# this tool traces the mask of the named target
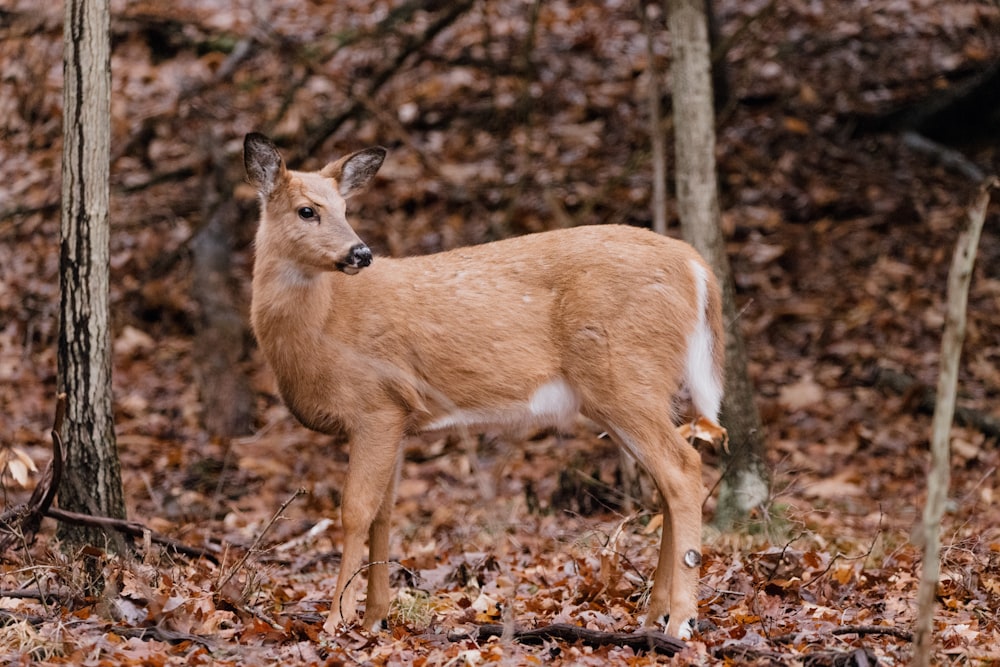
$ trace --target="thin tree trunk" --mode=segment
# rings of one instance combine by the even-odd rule
[[[647,12],[647,2],[641,1],[639,9],[646,38],[648,87],[647,96],[649,112],[649,122],[652,153],[653,178],[652,229],[659,234],[666,234],[667,226],[667,182],[666,139],[662,122],[661,106],[660,71],[655,67],[654,30]]]
[[[233,225],[239,214],[235,202],[224,202],[211,214],[209,221],[192,241],[194,264],[193,293],[200,311],[195,338],[194,360],[202,410],[202,422],[210,435],[222,437],[233,437],[248,434],[253,426],[254,398],[240,363],[246,353],[246,318],[237,308],[233,289],[229,282],[233,241]]]
[[[677,203],[683,236],[700,251],[713,268],[722,287],[724,314],[727,322],[725,395],[722,408],[722,422],[729,432],[730,448],[719,493],[715,524],[723,528],[730,528],[768,498],[770,481],[765,464],[763,434],[751,384],[747,372],[746,354],[735,306],[735,293],[721,229],[715,158],[715,133],[709,41],[704,0],[667,0],[673,57],[671,67],[675,137]]]
[[[728,69],[724,66],[725,60],[725,51],[717,52],[722,40],[716,15],[713,0],[704,0],[710,49],[710,57],[712,61],[711,74],[713,89],[713,99],[715,111],[719,112],[726,108],[730,101],[730,89],[728,75]]]
[[[946,321],[942,337],[941,362],[936,405],[932,423],[931,448],[931,466],[927,479],[928,493],[922,521],[924,545],[923,568],[918,591],[918,615],[915,627],[913,650],[913,666],[922,667],[930,664],[936,592],[940,573],[940,527],[950,483],[950,433],[955,407],[960,356],[965,333],[968,292],[981,231],[983,226],[989,201],[989,188],[996,184],[995,180],[983,185],[957,242],[948,279]]]
[[[194,271],[191,291],[201,310],[196,324],[194,362],[202,409],[202,422],[210,435],[222,437],[240,436],[250,432],[254,414],[254,395],[239,364],[247,354],[247,317],[237,306],[236,289],[231,280],[235,230],[240,217],[237,205],[231,198],[221,194],[232,187],[223,163],[226,159],[211,131],[205,131],[203,143],[211,154],[211,168],[205,179],[203,215],[208,220],[192,241]]]
[[[112,411],[108,289],[109,277],[110,22],[108,0],[67,0],[65,7],[64,42],[64,140],[62,158],[62,200],[60,269],[61,281],[61,322],[58,345],[58,385],[67,397],[67,411],[62,435],[66,451],[66,463],[59,490],[59,506],[70,511],[124,519],[125,510]],[[59,535],[69,546],[105,545],[103,530],[60,524]]]

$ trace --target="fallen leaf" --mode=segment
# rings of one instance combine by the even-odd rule
[[[792,412],[800,410],[818,403],[823,399],[824,389],[814,379],[812,375],[806,375],[795,383],[783,386],[780,390],[778,401],[780,405]]]

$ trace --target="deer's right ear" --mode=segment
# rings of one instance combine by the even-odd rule
[[[276,147],[270,139],[262,134],[254,132],[246,135],[244,143],[244,160],[248,181],[266,198],[273,191],[279,176],[285,169],[283,161]]]

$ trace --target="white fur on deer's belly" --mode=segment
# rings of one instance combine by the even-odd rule
[[[422,430],[433,431],[482,427],[507,427],[551,425],[560,426],[566,424],[579,412],[580,400],[578,395],[565,379],[557,377],[538,387],[525,402],[489,408],[456,409],[433,420],[424,426]]]

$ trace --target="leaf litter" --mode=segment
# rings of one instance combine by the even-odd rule
[[[586,423],[519,442],[490,439],[409,443],[390,550],[395,598],[388,628],[373,635],[354,629],[332,639],[319,633],[340,558],[339,495],[348,455],[343,443],[302,430],[278,402],[273,380],[255,351],[242,367],[257,393],[257,434],[239,439],[210,438],[202,429],[192,356],[195,314],[185,245],[199,224],[199,141],[223,145],[238,183],[238,141],[265,119],[280,118],[279,133],[291,146],[306,142],[316,118],[348,106],[392,48],[419,34],[433,8],[405,14],[388,40],[372,39],[402,3],[270,4],[266,33],[247,7],[182,1],[166,15],[155,3],[114,3],[113,212],[112,247],[116,415],[130,517],[188,544],[214,549],[221,564],[188,559],[147,544],[125,559],[101,556],[107,586],[102,597],[86,597],[73,560],[59,551],[50,521],[33,546],[4,554],[0,606],[0,655],[11,664],[641,664],[662,660],[624,648],[551,641],[535,646],[467,638],[479,623],[513,623],[525,627],[565,622],[609,632],[636,628],[655,561],[660,521],[652,510],[626,511],[616,490],[617,453]],[[885,664],[906,663],[921,559],[911,533],[920,516],[929,422],[915,389],[900,393],[879,383],[877,370],[904,373],[922,387],[934,387],[948,257],[972,187],[945,167],[909,150],[893,133],[850,133],[850,125],[957,85],[998,57],[1000,16],[989,2],[904,2],[853,8],[832,3],[716,3],[723,34],[735,36],[725,59],[736,104],[720,114],[719,172],[741,314],[774,470],[773,498],[738,536],[706,532],[700,589],[700,630],[678,659],[683,662],[803,663],[832,651],[845,660],[863,649]],[[633,7],[541,3],[532,54],[523,50],[532,28],[524,3],[479,3],[397,71],[305,164],[368,143],[393,143],[393,161],[356,216],[361,234],[384,253],[411,254],[545,228],[556,220],[649,224],[643,89],[646,48]],[[0,168],[0,432],[8,506],[38,483],[30,464],[46,461],[55,382],[58,280],[59,58],[59,12],[14,2],[10,38],[0,43],[3,155]],[[1000,660],[1000,519],[996,512],[997,439],[965,424],[953,430],[953,478],[936,620],[940,661],[984,665]],[[973,283],[959,405],[995,417],[1000,385],[998,239],[987,227]],[[256,52],[226,80],[211,85],[231,43],[254,33]],[[251,256],[247,235],[237,240],[234,259],[245,298]],[[706,491],[716,487],[723,453],[702,447]],[[998,168],[995,146],[964,146],[979,163]],[[653,49],[661,72],[670,60],[665,31]],[[236,186],[233,195],[250,221],[253,197]],[[271,525],[272,515],[299,487],[306,491]],[[165,271],[156,263],[167,254],[178,258]]]

